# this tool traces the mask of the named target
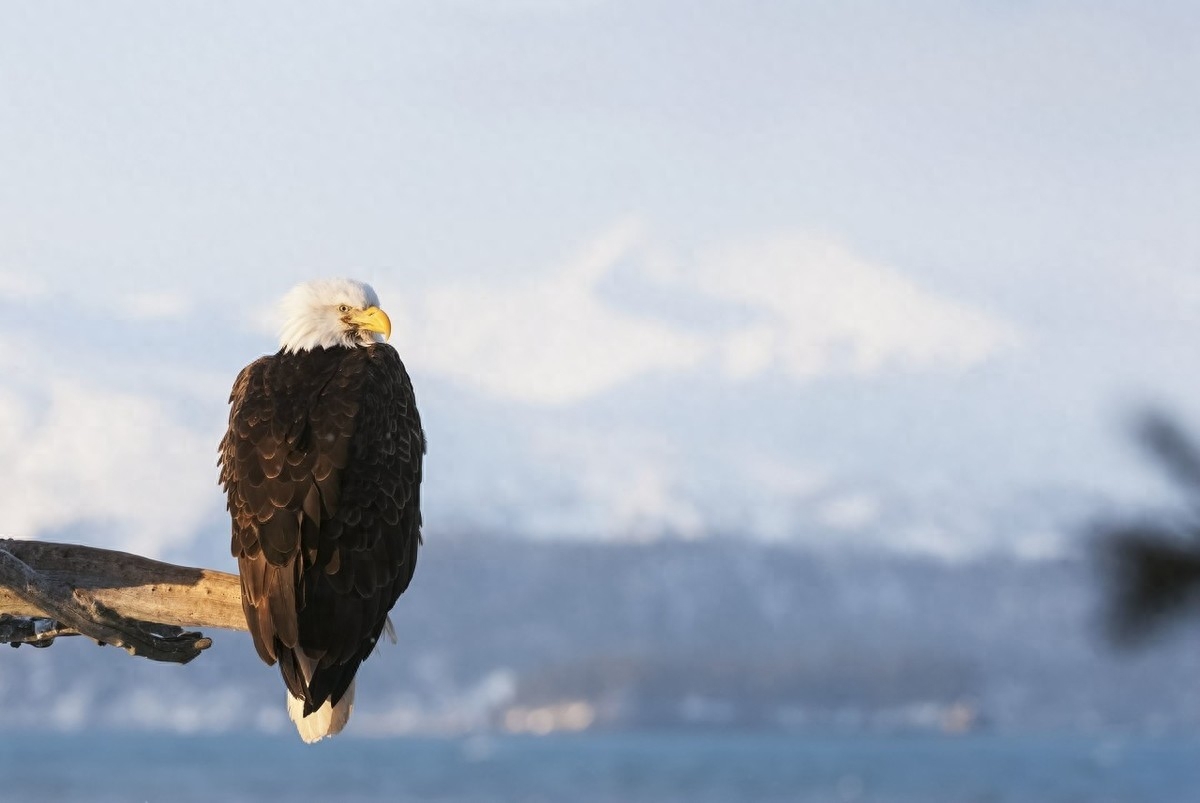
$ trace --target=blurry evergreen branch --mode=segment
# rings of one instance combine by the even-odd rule
[[[75,545],[0,538],[0,642],[48,646],[58,636],[79,634],[153,660],[186,663],[212,643],[199,632],[184,631],[188,626],[246,630],[237,575],[173,565],[122,552]]]
[[[1138,439],[1178,488],[1187,504],[1184,514],[1105,524],[1099,527],[1101,556],[1111,587],[1107,625],[1113,642],[1121,646],[1137,646],[1162,631],[1165,625],[1192,611],[1200,600],[1200,448],[1176,422],[1158,411],[1142,415],[1136,431]]]

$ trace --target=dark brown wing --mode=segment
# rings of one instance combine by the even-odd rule
[[[385,344],[360,348],[332,349],[264,357],[242,370],[231,396],[230,426],[221,447],[222,481],[227,491],[233,523],[232,553],[239,558],[245,613],[258,653],[268,664],[278,660],[291,693],[306,700],[306,713],[330,698],[336,703],[379,636],[390,608],[412,579],[420,536],[419,492],[424,440],[411,383],[395,350]],[[306,685],[299,660],[301,653],[316,667]]]
[[[420,489],[425,441],[410,379],[395,349],[383,344],[353,350],[355,360],[361,359],[365,368],[355,431],[343,477],[338,515],[322,526],[316,561],[307,566],[302,584],[306,598],[300,611],[300,641],[309,657],[319,661],[309,686],[305,712],[318,706],[327,698],[336,703],[349,685],[360,663],[372,652],[386,622],[387,613],[412,580],[421,536]]]

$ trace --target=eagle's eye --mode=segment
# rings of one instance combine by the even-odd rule
[[[341,304],[338,308],[339,312],[344,314],[350,312],[351,308],[348,304]]]

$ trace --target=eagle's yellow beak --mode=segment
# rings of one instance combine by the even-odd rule
[[[371,306],[353,315],[350,319],[351,323],[365,330],[383,334],[385,340],[389,339],[392,329],[390,319],[384,311],[375,306]]]

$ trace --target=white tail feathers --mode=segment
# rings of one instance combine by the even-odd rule
[[[347,723],[353,708],[355,681],[351,681],[350,686],[335,707],[327,700],[322,706],[307,717],[303,716],[304,702],[288,693],[287,704],[289,715],[295,724],[301,738],[307,743],[312,743],[341,732]]]
[[[287,706],[289,714],[304,742],[313,743],[323,738],[340,733],[347,723],[353,708],[356,680],[352,680],[349,686],[335,707],[327,700],[321,707],[307,716],[303,715],[304,701],[293,696],[289,691],[287,695]],[[306,686],[310,682],[316,663],[301,652],[296,655]]]

